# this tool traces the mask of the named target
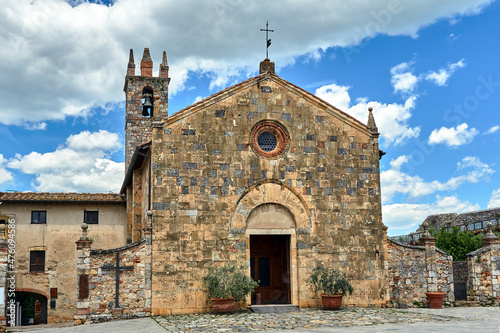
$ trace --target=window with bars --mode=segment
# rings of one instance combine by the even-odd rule
[[[84,214],[84,223],[89,224],[98,224],[98,211],[85,211]]]
[[[266,152],[268,152],[272,151],[276,148],[277,144],[277,140],[276,136],[269,132],[263,132],[258,136],[257,141],[259,148]]]
[[[43,273],[45,270],[45,251],[30,251],[30,273]]]
[[[31,224],[46,224],[46,211],[32,211],[31,214]]]

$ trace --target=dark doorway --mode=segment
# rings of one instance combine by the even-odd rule
[[[256,304],[257,295],[260,295],[261,304],[290,304],[290,257],[289,253],[290,243],[290,235],[250,235],[250,255],[251,277],[260,281],[259,285],[252,296],[252,304]]]
[[[20,313],[16,311],[16,318],[20,318],[19,322],[22,326],[27,325],[47,324],[47,298],[40,294],[28,292],[16,292],[15,296],[16,302],[18,305],[17,310],[20,310]]]
[[[454,291],[455,300],[467,300],[467,288],[468,274],[467,261],[454,261],[453,264]]]

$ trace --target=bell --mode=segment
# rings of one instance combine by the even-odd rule
[[[143,116],[150,116],[152,113],[153,106],[152,101],[153,95],[148,93],[147,93],[143,95],[144,100],[143,105],[142,117]]]

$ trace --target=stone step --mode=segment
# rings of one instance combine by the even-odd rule
[[[269,305],[253,305],[250,307],[251,311],[255,312],[256,313],[278,313],[293,312],[297,312],[301,310],[297,306],[288,304],[271,304]]]

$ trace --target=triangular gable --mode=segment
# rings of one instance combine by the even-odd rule
[[[263,81],[270,80],[290,91],[299,97],[321,109],[325,112],[334,117],[365,133],[369,136],[373,134],[367,126],[355,118],[325,101],[311,93],[289,82],[274,74],[267,72],[244,81],[218,92],[169,116],[166,120],[166,125],[174,123],[214,104],[220,102],[229,97]]]

